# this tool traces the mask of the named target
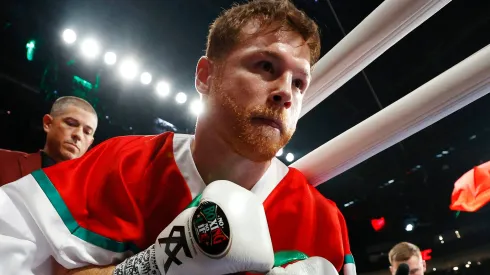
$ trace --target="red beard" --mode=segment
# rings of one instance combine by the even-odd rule
[[[246,108],[242,107],[232,98],[218,86],[213,91],[210,100],[211,109],[219,110],[220,116],[229,128],[233,130],[233,133],[229,135],[227,141],[236,153],[253,161],[258,162],[262,162],[270,160],[275,157],[276,153],[288,143],[295,131],[295,127],[288,127],[288,117],[285,111],[271,106],[259,105],[252,108]],[[273,118],[283,122],[283,126],[282,130],[278,135],[278,131],[272,127],[263,125],[257,125],[252,123],[252,117],[262,117]]]

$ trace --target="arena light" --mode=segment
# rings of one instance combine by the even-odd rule
[[[65,29],[63,32],[62,37],[66,44],[72,44],[76,41],[77,37],[76,32],[71,29]]]
[[[283,155],[283,148],[279,149],[280,150],[276,153],[276,157],[279,157]]]
[[[107,52],[104,56],[104,62],[108,65],[114,65],[116,63],[117,59],[117,55],[113,52]]]
[[[175,99],[178,104],[182,104],[186,102],[187,100],[187,95],[185,93],[181,92],[180,92],[176,95]]]
[[[350,201],[350,202],[344,204],[344,207],[348,207],[354,204],[355,202],[354,201]]]
[[[204,110],[204,106],[201,100],[199,99],[195,99],[190,105],[190,110],[194,115],[199,116]]]
[[[28,61],[32,61],[34,58],[34,52],[36,48],[36,41],[34,40],[30,40],[26,45],[26,57]]]
[[[168,96],[170,93],[170,85],[166,82],[162,81],[158,83],[156,87],[156,92],[159,96],[164,97]]]
[[[410,223],[406,225],[405,229],[408,233],[409,232],[413,231],[414,225]]]
[[[149,73],[147,72],[145,72],[141,74],[140,79],[141,83],[145,85],[147,85],[151,83],[152,79],[152,75]]]
[[[73,75],[73,82],[80,87],[83,87],[83,89],[89,91],[93,89],[93,84],[86,80],[80,77],[75,75],[74,77]]]
[[[290,162],[294,161],[294,155],[292,153],[288,153],[286,156],[286,160],[289,162]]]
[[[93,39],[89,39],[91,38],[84,40],[81,46],[81,50],[83,55],[88,58],[94,58],[99,54],[100,50],[99,44]]]
[[[123,61],[122,62],[119,69],[121,74],[124,78],[129,80],[134,79],[134,78],[137,74],[138,70],[138,67],[135,61],[131,59],[127,59]]]

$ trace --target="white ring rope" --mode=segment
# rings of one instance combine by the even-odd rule
[[[303,172],[312,185],[316,186],[351,168],[372,156],[397,143],[467,105],[490,92],[490,45],[489,45],[392,104],[311,152],[291,165]]]
[[[386,0],[379,6],[343,39],[316,63],[312,76],[313,80],[305,95],[301,117],[312,109],[357,74],[388,49],[450,2],[450,0]]]

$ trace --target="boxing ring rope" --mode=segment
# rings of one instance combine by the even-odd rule
[[[427,127],[485,95],[490,92],[490,45],[489,45],[459,63],[387,107],[311,152],[291,165],[301,171],[308,179],[313,186],[317,186],[362,162],[374,155]]]
[[[301,116],[303,116],[353,77],[388,49],[450,2],[450,0],[386,0],[380,5],[330,51],[318,61],[312,73],[313,80],[304,98]]]

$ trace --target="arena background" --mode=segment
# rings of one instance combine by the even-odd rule
[[[168,130],[192,134],[196,117],[190,108],[198,96],[193,87],[194,66],[205,47],[207,27],[223,8],[231,5],[233,1],[217,0],[170,1],[130,0],[38,1],[2,1],[0,12],[0,147],[30,152],[40,149],[45,141],[40,119],[56,98],[63,95],[77,95],[85,98],[96,106],[100,121],[96,137],[96,143],[118,135],[155,134]],[[490,160],[490,107],[490,98],[487,96],[318,187],[322,194],[336,202],[346,217],[350,233],[351,244],[359,274],[385,274],[388,266],[387,251],[398,241],[413,241],[424,250],[431,249],[428,271],[434,274],[489,274],[490,228],[490,207],[485,207],[476,213],[457,213],[449,210],[450,195],[455,181],[474,166]],[[318,106],[301,119],[296,135],[279,158],[289,164],[287,153],[297,159],[392,103],[488,44],[490,40],[490,2],[483,0],[455,0],[394,46]],[[323,56],[380,4],[382,0],[296,0],[296,4],[317,21],[322,30]],[[122,79],[117,67],[104,64],[102,56],[109,49],[121,56],[136,57],[141,71],[152,72],[153,80],[149,85],[140,84],[138,77],[131,81]],[[78,43],[91,36],[101,44],[101,55],[93,60],[84,59]],[[64,28],[76,30],[78,41],[69,46],[61,39]],[[170,95],[163,97],[155,92],[155,85],[159,80],[170,84]],[[385,227],[378,232],[372,228],[371,219],[385,218]],[[187,102],[180,104],[174,100],[178,92],[186,94]]]

